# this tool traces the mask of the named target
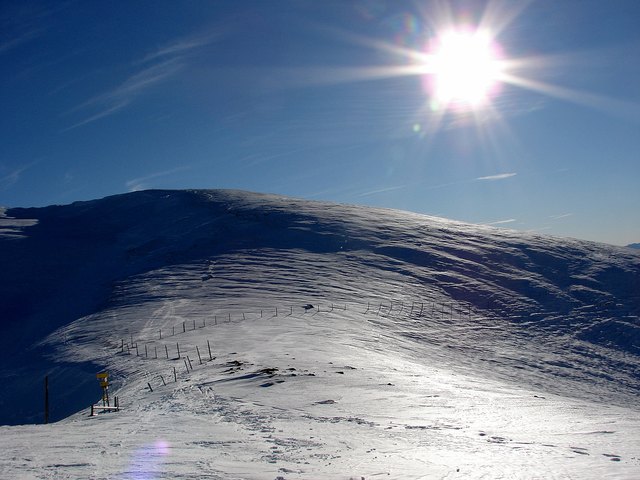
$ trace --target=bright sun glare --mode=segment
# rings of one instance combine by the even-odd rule
[[[486,104],[495,93],[499,83],[502,70],[502,65],[497,46],[487,31],[450,30],[443,33],[436,39],[425,57],[424,64],[428,90],[435,103],[434,108],[477,108]]]

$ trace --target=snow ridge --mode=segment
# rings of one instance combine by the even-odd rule
[[[631,438],[629,449],[639,443],[631,428],[638,425],[637,399],[640,392],[640,254],[631,249],[472,225],[410,213],[225,190],[160,191],[156,190],[38,209],[7,209],[0,232],[0,257],[7,268],[0,272],[0,304],[5,305],[2,378],[12,394],[0,393],[3,423],[36,422],[40,414],[40,383],[32,380],[50,372],[67,395],[60,395],[55,420],[65,417],[97,399],[94,372],[108,368],[130,413],[102,417],[122,429],[121,419],[140,414],[152,422],[142,440],[126,443],[130,452],[154,436],[175,445],[230,455],[228,461],[199,464],[187,453],[173,470],[156,467],[172,479],[207,473],[213,478],[298,478],[383,472],[393,463],[396,478],[416,478],[429,467],[443,476],[459,467],[446,451],[470,456],[473,475],[512,479],[544,464],[550,449],[560,471],[574,465],[561,459],[567,454],[585,456],[579,447],[544,447],[555,434],[529,423],[531,447],[513,446],[518,420],[525,413],[536,419],[550,418],[573,439],[592,449],[605,438]],[[617,452],[604,451],[579,467],[585,478],[608,471],[615,462],[624,476],[640,464],[615,441]],[[158,423],[161,414],[177,415],[185,425],[203,420],[222,439],[213,441],[200,431],[187,441],[188,431],[172,434]],[[574,426],[586,422],[599,432],[609,431],[591,411],[600,402],[608,403],[618,434],[599,433],[586,443],[575,435]],[[514,471],[501,470],[487,460],[486,445],[508,445]],[[80,425],[92,433],[93,425],[76,415],[58,425]],[[389,447],[400,441],[412,454],[398,460]],[[431,437],[429,460],[417,452],[427,432]],[[116,464],[108,478],[127,477],[124,466]],[[351,448],[356,462],[342,461],[341,448]],[[574,409],[580,414],[558,415],[553,408]],[[308,428],[318,428],[323,435],[300,436]],[[344,434],[357,440],[339,446]],[[91,463],[81,471],[108,467]]]

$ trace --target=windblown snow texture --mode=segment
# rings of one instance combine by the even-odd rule
[[[194,335],[199,328],[225,337],[229,350],[216,344],[217,356],[229,362],[194,376],[205,404],[248,429],[231,397],[217,392],[243,382],[271,388],[292,384],[292,373],[320,375],[319,360],[327,367],[340,348],[374,357],[384,365],[406,361],[406,356],[446,384],[454,378],[434,372],[439,368],[476,379],[467,384],[506,385],[547,395],[613,404],[638,421],[636,406],[640,390],[640,254],[632,249],[465,224],[406,212],[307,201],[237,191],[195,190],[191,191],[144,191],[62,206],[8,209],[0,219],[0,300],[2,307],[0,419],[1,424],[38,423],[42,416],[42,378],[48,373],[54,384],[52,418],[57,421],[87,406],[100,396],[94,373],[104,368],[116,373],[116,385],[145,412],[154,401],[142,394],[148,379],[169,378],[170,366],[146,363],[130,349],[146,345],[145,361],[167,348],[158,335],[182,334],[192,362],[198,362],[193,350],[198,343],[207,364],[206,342]],[[297,423],[314,425],[319,408],[333,408],[336,398],[308,398],[314,387],[304,384],[294,393],[312,402]],[[348,367],[341,367],[331,384],[335,395],[356,388]],[[285,354],[303,356],[311,358],[304,365],[288,366],[275,360]],[[352,417],[356,425],[380,425],[380,417],[365,418],[370,404],[363,405],[363,417]],[[395,385],[392,369],[380,368],[386,384]],[[177,408],[182,389],[170,394],[170,408]],[[398,367],[398,382],[406,381],[407,367]],[[188,370],[186,359],[176,357],[174,366]],[[459,409],[456,394],[441,394]],[[385,386],[371,403],[385,402]],[[217,471],[223,477],[236,470],[222,466]],[[199,408],[190,399],[182,406],[187,409]],[[233,359],[240,351],[253,360]],[[268,346],[271,333],[280,340]],[[492,443],[508,441],[497,434]],[[418,426],[404,422],[407,432]],[[273,364],[258,364],[271,356]],[[629,458],[627,468],[639,467]]]

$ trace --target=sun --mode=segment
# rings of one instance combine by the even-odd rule
[[[435,108],[463,108],[474,109],[487,105],[496,92],[503,72],[503,63],[500,57],[499,48],[488,31],[460,28],[448,30],[440,34],[430,45],[424,59],[425,82]]]

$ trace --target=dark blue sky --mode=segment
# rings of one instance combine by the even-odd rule
[[[473,222],[622,244],[640,240],[640,2],[633,0],[586,0],[485,2],[276,0],[222,1],[90,2],[3,2],[0,11],[0,105],[0,206],[38,206],[89,199],[144,188],[233,188],[403,209]],[[433,108],[433,93],[424,88],[426,75],[415,75],[415,54],[425,54],[426,46],[444,30],[463,25],[490,29],[509,67],[489,105],[465,112]]]

